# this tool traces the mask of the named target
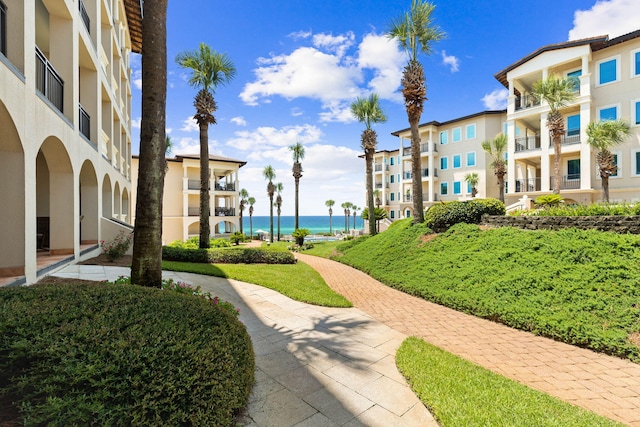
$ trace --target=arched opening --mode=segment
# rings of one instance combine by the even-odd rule
[[[25,160],[22,145],[15,125],[4,104],[0,102],[0,159],[0,198],[3,202],[0,206],[0,241],[5,243],[0,246],[0,277],[20,276],[24,275],[25,257]]]
[[[48,137],[41,146],[36,159],[36,210],[39,245],[41,250],[48,250],[51,255],[74,254],[74,192],[73,173],[70,158],[62,142],[54,137]]]
[[[188,233],[187,238],[198,237],[199,237],[200,229],[200,225],[199,221],[196,221],[188,226]]]
[[[113,202],[112,204],[113,197],[111,180],[109,175],[105,175],[103,180],[102,191],[102,217],[107,218],[111,218],[113,214]]]
[[[118,182],[116,182],[114,188],[113,201],[114,199],[113,213],[113,217],[119,220],[121,220],[121,203],[120,186]]]
[[[121,220],[129,224],[131,223],[130,214],[130,205],[129,194],[126,188],[124,188],[122,194],[122,209]]]
[[[223,220],[214,224],[213,228],[215,236],[216,235],[230,234],[234,232],[235,232],[237,228],[236,224],[232,223],[232,222],[224,220]]]
[[[97,177],[95,169],[90,161],[86,160],[83,165],[79,176],[80,202],[80,245],[98,244],[98,225],[99,215],[98,206],[99,194]]]

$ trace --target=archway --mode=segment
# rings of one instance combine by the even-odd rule
[[[131,223],[130,216],[130,207],[129,194],[126,188],[124,188],[122,194],[122,201],[121,208],[122,206],[121,220],[129,224]]]
[[[113,211],[113,217],[119,220],[121,219],[121,201],[120,186],[118,182],[116,182],[114,188],[113,198],[114,202]]]
[[[102,217],[107,218],[111,218],[113,214],[113,205],[112,186],[110,176],[105,174],[103,181],[102,188]]]
[[[93,244],[98,243],[98,224],[99,216],[98,205],[99,195],[97,175],[92,163],[87,159],[83,164],[79,177],[80,201],[80,244]]]

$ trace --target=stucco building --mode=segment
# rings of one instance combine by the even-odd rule
[[[0,197],[3,201],[0,210],[0,283],[31,283],[56,265],[98,253],[98,241],[111,239],[121,229],[129,231],[131,183],[131,85],[130,52],[141,52],[141,9],[139,1],[127,0],[0,0]]]

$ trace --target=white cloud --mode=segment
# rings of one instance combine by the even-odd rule
[[[295,40],[304,39],[308,38],[312,36],[312,31],[299,31],[291,33],[287,36]]]
[[[573,28],[569,32],[568,39],[573,40],[591,37],[601,35],[608,35],[612,38],[637,30],[640,26],[640,6],[637,0],[598,0],[592,8],[587,10],[577,10],[574,14]]]
[[[238,117],[234,117],[230,119],[231,122],[239,126],[247,126],[247,122],[243,117],[239,116]]]
[[[181,129],[179,130],[186,132],[199,132],[199,126],[193,116],[192,116],[184,120],[183,121],[183,125]]]
[[[386,36],[371,34],[366,35],[355,50],[354,55],[347,54],[354,46],[354,36],[351,32],[342,35],[318,34],[312,37],[313,46],[302,46],[288,54],[273,55],[257,59],[258,68],[254,69],[255,79],[245,85],[240,95],[243,102],[249,105],[256,105],[269,102],[271,96],[279,96],[287,99],[308,98],[320,101],[323,111],[320,116],[321,121],[351,121],[350,115],[345,113],[344,103],[349,103],[358,96],[362,96],[374,91],[382,98],[402,103],[402,98],[397,90],[400,85],[404,58],[396,43],[390,42]]]
[[[252,131],[239,131],[235,132],[236,137],[229,139],[226,143],[227,146],[244,151],[253,150],[257,160],[260,158],[269,150],[275,148],[287,147],[301,141],[302,145],[318,142],[322,135],[320,129],[312,125],[298,125],[296,126],[286,126],[279,129],[272,127],[260,127]]]
[[[443,59],[443,64],[444,64],[450,67],[451,72],[454,73],[458,71],[459,69],[459,59],[456,57],[452,55],[446,55],[446,51],[444,49],[441,54]]]
[[[171,153],[178,155],[199,155],[200,151],[200,143],[199,139],[188,137],[181,138],[172,139],[172,146]],[[218,147],[218,142],[211,140],[209,142],[209,150],[210,154],[215,154],[224,155]]]
[[[141,123],[141,117],[136,118],[138,119],[132,119],[131,122],[131,127],[135,129],[140,129]]]
[[[291,115],[294,117],[302,116],[305,113],[299,107],[295,107],[291,109]]]
[[[500,89],[497,89],[486,95],[482,98],[482,100],[486,108],[492,110],[497,110],[506,109],[507,105],[508,90],[504,88]]]

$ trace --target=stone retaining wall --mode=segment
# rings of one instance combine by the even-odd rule
[[[623,233],[640,234],[640,216],[495,216],[483,215],[481,224],[486,226],[499,227],[509,226],[532,230],[545,229],[557,230],[565,228],[594,229],[619,233]]]

